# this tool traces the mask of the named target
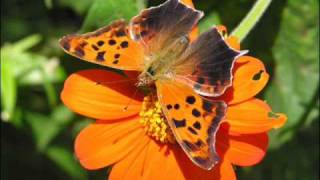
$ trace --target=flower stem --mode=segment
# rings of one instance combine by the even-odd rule
[[[250,11],[246,16],[240,23],[233,31],[230,35],[238,37],[240,41],[242,41],[254,27],[262,16],[270,4],[272,0],[257,0],[256,2]]]

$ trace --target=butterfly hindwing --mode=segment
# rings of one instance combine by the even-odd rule
[[[188,34],[203,15],[203,13],[185,5],[178,0],[169,0],[159,6],[150,8],[142,11],[139,15],[132,18],[130,24],[129,29],[132,39],[137,41],[144,45],[147,50],[151,53],[157,52],[169,46],[173,41],[182,36],[187,36]]]
[[[158,97],[162,106],[162,109],[165,115],[169,125],[177,141],[192,161],[201,168],[209,170],[218,162],[219,158],[215,149],[215,136],[221,121],[225,114],[226,106],[224,102],[220,101],[213,101],[205,99],[194,92],[193,89],[181,83],[169,80],[160,80],[156,82]]]
[[[127,25],[123,20],[119,20],[114,22],[107,26],[99,29],[93,32],[80,35],[68,35],[64,37],[60,40],[60,44],[63,49],[69,54],[81,59],[98,64],[119,69],[126,70],[143,70],[143,57],[144,53],[143,50],[139,44],[132,40],[128,34]]]
[[[231,85],[232,81],[232,68],[236,57],[241,55],[245,52],[240,52],[229,47],[221,35],[216,28],[212,28],[212,29],[202,34],[193,42],[190,45],[185,52],[180,58],[179,62],[184,62],[174,67],[173,66],[177,78],[180,82],[184,82],[190,86],[198,93],[205,96],[219,96]]]

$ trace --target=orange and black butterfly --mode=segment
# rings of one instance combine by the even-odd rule
[[[198,38],[191,42],[188,35],[203,15],[202,11],[195,10],[183,4],[177,0],[169,0],[162,5],[144,10],[137,16],[132,18],[128,25],[122,20],[114,22],[107,26],[90,33],[79,35],[70,35],[63,37],[60,41],[62,48],[68,53],[78,58],[95,63],[118,69],[140,71],[138,86],[147,87],[156,87],[157,95],[168,123],[177,141],[188,156],[199,167],[209,170],[218,162],[218,156],[215,149],[215,136],[221,120],[224,116],[227,108],[224,102],[210,100],[202,96],[215,97],[221,95],[232,84],[232,68],[236,57],[241,56],[245,52],[240,52],[229,47],[216,27],[202,34]]]

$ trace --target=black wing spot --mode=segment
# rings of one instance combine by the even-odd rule
[[[200,84],[204,84],[205,83],[205,79],[203,77],[199,77],[197,82]]]
[[[201,129],[201,125],[197,120],[193,125],[193,127],[199,130]]]
[[[174,119],[172,119],[176,127],[176,128],[185,127],[186,125],[186,120],[185,119],[179,120],[177,120],[173,118]]]
[[[119,62],[119,60],[115,60],[114,62],[113,60],[113,64],[118,64]]]
[[[174,107],[174,109],[178,110],[180,107],[180,105],[179,104],[175,104]]]
[[[116,41],[114,39],[110,39],[108,42],[110,46],[111,45],[112,46],[116,44]]]
[[[115,54],[114,57],[116,59],[118,59],[120,56],[120,54]]]
[[[100,52],[98,52],[96,59],[97,61],[101,61],[100,62],[105,60],[104,57],[104,56],[106,52],[104,51]]]
[[[123,48],[127,48],[129,45],[128,41],[124,41],[122,42],[121,42],[120,46]]]
[[[126,35],[125,31],[121,30],[122,31],[118,31],[114,34],[118,37],[126,36]]]
[[[76,47],[75,50],[74,54],[75,53],[78,57],[83,57],[85,54],[84,50],[80,47]]]
[[[203,101],[202,108],[207,112],[212,112],[213,105],[210,101],[204,100]]]
[[[101,41],[101,40],[97,42],[98,47],[99,46],[103,46],[104,45],[104,41]]]
[[[195,131],[192,127],[188,127],[188,131],[195,135],[199,135],[198,134],[196,131],[196,129]]]
[[[189,104],[194,104],[196,100],[194,96],[189,96],[186,98],[186,102]]]
[[[100,50],[99,49],[96,45],[92,44],[91,47],[96,51]]]
[[[196,117],[200,117],[201,116],[201,112],[198,110],[194,108],[192,111],[192,115]]]
[[[172,105],[170,104],[169,104],[166,106],[168,110],[172,109]]]
[[[197,139],[199,140],[195,143],[196,146],[200,148],[200,147],[205,146],[205,144],[201,139]]]
[[[82,48],[84,48],[88,43],[85,41],[82,42],[78,45]]]

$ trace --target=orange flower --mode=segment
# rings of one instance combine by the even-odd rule
[[[267,132],[272,129],[281,127],[286,121],[286,115],[273,113],[270,108],[265,102],[254,97],[266,84],[269,77],[262,62],[255,58],[248,56],[242,56],[236,60],[233,70],[233,85],[219,98],[228,104],[228,110],[217,134],[216,148],[221,160],[211,171],[203,170],[191,162],[177,143],[161,142],[160,137],[146,132],[148,128],[145,123],[141,123],[141,110],[145,102],[142,94],[137,93],[134,79],[138,78],[137,74],[132,72],[125,72],[127,77],[108,71],[100,70],[85,70],[73,74],[66,80],[61,97],[66,106],[78,113],[91,118],[99,120],[82,130],[76,139],[75,146],[75,152],[81,164],[88,169],[99,169],[113,164],[109,179],[220,179],[231,180],[236,178],[232,165],[243,166],[250,166],[260,162],[265,155],[268,142]],[[225,40],[235,49],[239,49],[240,45],[235,37],[229,37]],[[225,27],[221,26],[219,31],[225,31]],[[194,30],[193,37],[198,33]],[[124,106],[128,108],[124,112]]]

